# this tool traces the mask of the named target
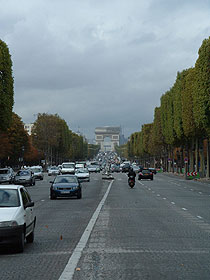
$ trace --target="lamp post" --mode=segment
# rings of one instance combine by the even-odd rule
[[[22,146],[22,164],[24,168],[24,152],[25,148],[26,147]]]

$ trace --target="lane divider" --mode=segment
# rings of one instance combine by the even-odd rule
[[[60,280],[72,280],[77,267],[77,265],[79,261],[83,251],[87,243],[94,226],[102,208],[111,189],[111,188],[114,181],[115,180],[111,181],[105,194],[94,213],[85,230],[81,238],[73,252],[66,266],[59,279]]]

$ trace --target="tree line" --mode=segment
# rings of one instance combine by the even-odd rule
[[[160,97],[160,107],[156,107],[154,111],[154,118],[152,123],[142,125],[141,131],[133,133],[130,137],[126,147],[126,152],[128,157],[139,160],[143,165],[151,165],[163,168],[168,171],[176,171],[183,172],[183,167],[185,167],[185,171],[200,171],[201,175],[209,177],[209,148],[210,126],[210,37],[203,41],[198,53],[198,57],[194,67],[178,72],[175,82],[171,88]]]
[[[24,128],[24,124],[19,116],[13,111],[14,99],[14,81],[12,73],[12,61],[8,46],[4,41],[0,40],[0,166],[9,166],[30,165],[40,164],[43,161],[48,164],[58,164],[65,160],[70,161],[83,160],[88,158],[92,158],[98,152],[99,148],[97,145],[90,145],[85,138],[71,131],[66,122],[57,115],[47,114],[39,114],[34,124],[31,137],[30,137]]]

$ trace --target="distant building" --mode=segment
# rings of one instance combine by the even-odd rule
[[[100,146],[101,151],[114,151],[116,145],[118,146],[122,144],[121,141],[122,140],[124,139],[124,137],[122,138],[121,131],[121,127],[116,127],[107,126],[103,127],[96,127],[95,130],[95,140],[97,145],[101,145]]]
[[[32,129],[34,125],[35,124],[32,123],[28,124],[24,124],[24,128],[30,136],[32,133]]]

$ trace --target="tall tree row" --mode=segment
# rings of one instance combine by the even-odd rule
[[[178,72],[174,85],[165,93],[160,97],[161,104],[159,108],[155,108],[153,124],[143,125],[141,131],[132,134],[127,145],[128,152],[130,157],[137,157],[140,159],[150,158],[150,164],[153,157],[154,159],[153,163],[164,164],[165,168],[170,171],[174,168],[180,169],[184,166],[184,162],[187,163],[186,170],[192,171],[200,169],[204,174],[206,164],[209,170],[209,152],[204,153],[204,148],[208,146],[208,142],[210,134],[210,38],[203,41],[198,53],[199,55],[194,67]],[[138,138],[137,135],[141,136],[137,141],[133,141]]]
[[[12,110],[14,102],[14,91],[13,87],[12,66],[12,62],[8,47],[7,47],[6,43],[1,40],[0,41],[0,131],[6,131],[9,126],[10,126],[12,119]]]
[[[87,143],[85,139],[81,136],[74,133],[70,130],[66,122],[57,115],[42,113],[44,114],[39,114],[33,128],[32,135],[32,140],[34,145],[39,151],[43,153],[43,158],[45,158],[49,164],[56,164],[60,163],[65,160],[76,160],[83,159],[87,157]]]

